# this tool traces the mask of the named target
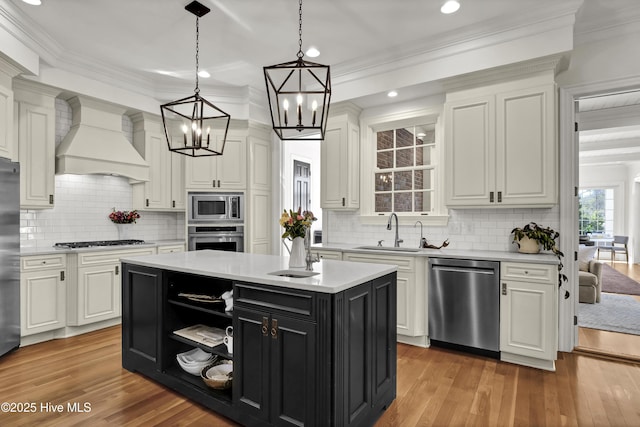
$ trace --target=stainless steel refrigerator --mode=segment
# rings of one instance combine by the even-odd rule
[[[19,224],[20,209],[19,204],[20,193],[19,164],[0,158],[0,356],[18,347],[20,343],[20,269],[19,265],[20,257]]]

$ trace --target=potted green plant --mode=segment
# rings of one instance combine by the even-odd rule
[[[550,251],[556,255],[559,261],[558,269],[559,279],[558,277],[560,287],[563,281],[567,280],[567,276],[561,273],[563,266],[562,259],[564,255],[558,248],[556,244],[556,240],[561,235],[557,232],[549,227],[544,227],[539,225],[534,222],[531,222],[523,227],[516,227],[511,232],[513,235],[513,242],[517,243],[519,248],[519,252],[526,253],[540,253],[540,246],[544,250]]]

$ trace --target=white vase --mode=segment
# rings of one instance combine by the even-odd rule
[[[531,239],[526,236],[522,236],[524,237],[518,241],[519,249],[517,250],[521,253],[536,254],[540,252],[540,245],[538,241]]]
[[[133,224],[129,223],[125,224],[116,224],[116,225],[118,232],[118,239],[121,240],[130,240],[133,238],[131,237],[133,230]]]
[[[302,268],[306,266],[305,257],[305,253],[304,238],[300,237],[295,237],[292,242],[291,251],[289,261],[289,268]]]

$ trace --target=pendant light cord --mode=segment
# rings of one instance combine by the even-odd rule
[[[196,20],[196,84],[194,92],[198,94],[200,90],[199,87],[199,17],[197,17]]]
[[[298,58],[301,59],[304,55],[303,51],[302,50],[302,0],[299,0],[299,50],[297,54]]]

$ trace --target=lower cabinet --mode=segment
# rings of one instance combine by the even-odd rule
[[[385,255],[343,252],[343,260],[348,261],[395,265],[398,267],[397,278],[397,334],[410,337],[427,336],[426,318],[428,318],[426,296],[425,257]]]
[[[20,309],[21,317],[21,337],[66,327],[66,254],[57,254],[55,255],[27,256],[21,257],[20,287],[21,297],[21,305]]]
[[[396,393],[396,274],[387,275],[336,294],[313,292],[254,283],[234,282],[230,280],[151,268],[125,263],[123,267],[123,320],[122,362],[124,368],[141,373],[201,404],[244,425],[255,426],[370,426],[393,401]],[[233,383],[230,390],[209,389],[199,377],[183,372],[176,362],[176,354],[195,347],[233,361]],[[233,325],[233,354],[228,354],[224,345],[211,348],[177,335],[173,331],[195,324],[201,324],[222,328]],[[181,293],[217,295],[232,289],[234,297],[234,312],[224,312],[224,305],[184,301],[177,296]]]
[[[312,425],[315,418],[315,393],[317,385],[315,372],[316,360],[316,351],[315,322],[302,320],[289,316],[258,310],[236,307],[235,312],[234,334],[236,338],[234,343],[236,354],[234,361],[234,401],[238,402],[238,408],[243,412],[257,419],[277,425]]]
[[[128,249],[113,251],[79,252],[69,255],[69,286],[67,294],[68,302],[67,324],[71,326],[79,326],[121,317],[121,286],[122,288],[120,258],[124,256],[149,255],[155,253],[154,246],[137,249]]]
[[[558,287],[557,266],[552,265],[504,262],[501,265],[500,341],[501,360],[548,370],[555,370],[555,361],[557,357],[558,309]]]

